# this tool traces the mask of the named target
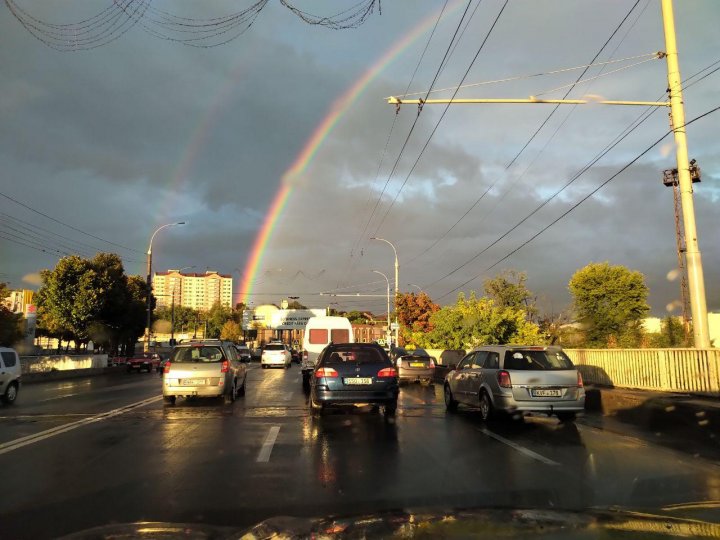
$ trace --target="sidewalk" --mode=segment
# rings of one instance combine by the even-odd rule
[[[652,434],[651,439],[660,444],[720,461],[720,399],[698,397],[690,395],[627,389],[595,387],[588,385],[587,392],[585,422],[593,427],[626,434],[633,431],[646,435]]]

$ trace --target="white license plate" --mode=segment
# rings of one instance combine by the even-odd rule
[[[344,381],[345,385],[371,385],[372,383],[372,378],[345,378]]]
[[[532,397],[561,397],[562,393],[560,389],[536,389],[532,391]]]
[[[206,379],[182,379],[181,381],[181,385],[184,386],[194,386],[205,385],[206,383]]]

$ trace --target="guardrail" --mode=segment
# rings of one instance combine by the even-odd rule
[[[565,351],[581,372],[585,381],[594,384],[659,391],[682,392],[716,396],[720,395],[720,349],[565,349]]]
[[[35,373],[44,373],[56,371],[62,371],[97,368],[106,368],[108,365],[108,354],[87,354],[85,355],[56,355],[20,356],[21,368],[21,372],[23,375]]]

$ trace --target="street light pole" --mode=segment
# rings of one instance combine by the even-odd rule
[[[147,304],[146,308],[147,312],[145,347],[146,353],[149,349],[151,331],[152,305],[152,243],[156,234],[161,230],[168,227],[185,224],[185,222],[176,222],[163,225],[155,230],[150,239],[147,255],[147,278],[146,282],[147,286]]]
[[[387,327],[386,336],[388,347],[391,347],[392,343],[391,336],[391,330],[390,307],[390,282],[386,274],[377,270],[373,270],[373,272],[382,275],[385,279],[387,283]]]
[[[421,292],[419,293],[424,293],[424,291],[419,285],[411,283],[406,284],[409,286],[411,286],[416,288]]]
[[[394,274],[395,284],[394,296],[396,307],[399,293],[400,295],[399,286],[399,264],[397,252],[396,248],[392,242],[383,238],[375,237],[371,237],[371,240],[381,241],[387,243],[392,247],[394,254],[394,268],[395,276]],[[396,332],[396,342],[398,342],[399,326]],[[397,311],[396,313],[396,323],[397,321]],[[389,311],[388,314],[389,317]]]
[[[704,278],[695,219],[692,182],[688,153],[682,90],[672,0],[662,0],[662,10],[666,48],[668,88],[671,110],[671,122],[675,140],[678,177],[686,242],[685,252],[694,339],[694,347],[699,348],[710,348],[710,343]]]

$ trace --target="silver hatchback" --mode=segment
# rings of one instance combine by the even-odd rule
[[[444,395],[446,407],[449,411],[454,411],[459,403],[479,407],[483,420],[489,420],[498,413],[523,414],[530,412],[557,416],[562,421],[572,421],[578,412],[583,411],[585,406],[585,392],[581,375],[560,347],[509,346],[486,346],[470,351],[446,377],[444,385]]]

